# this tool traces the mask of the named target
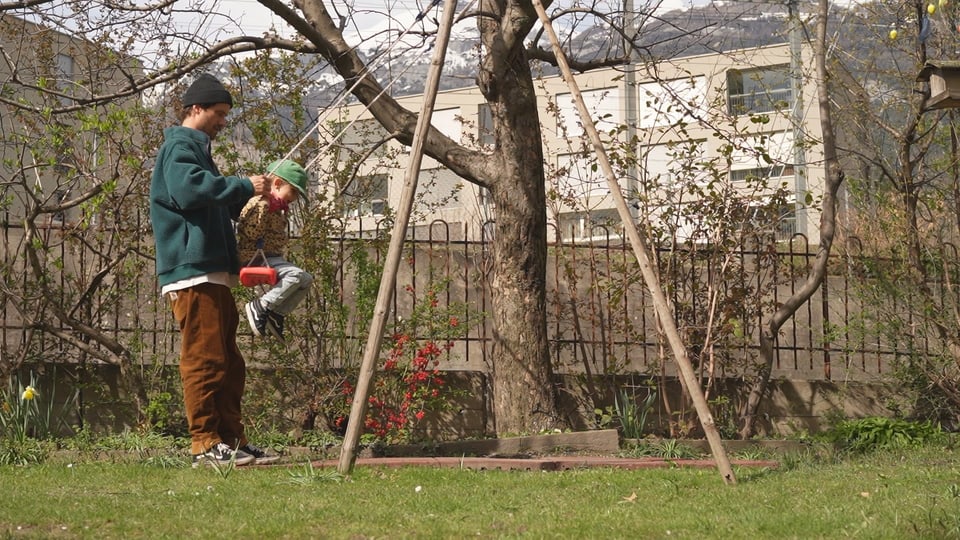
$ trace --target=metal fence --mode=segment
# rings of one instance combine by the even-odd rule
[[[547,274],[548,328],[556,371],[575,374],[672,373],[672,367],[632,251],[616,233],[582,244],[563,242],[558,233],[550,246]],[[656,250],[661,280],[675,308],[679,325],[700,368],[715,370],[717,375],[739,377],[758,360],[758,331],[775,308],[800,287],[816,254],[799,234],[789,242],[743,246],[732,252],[721,252],[705,245]],[[865,329],[857,286],[864,278],[855,271],[856,248],[834,256],[828,280],[782,329],[777,342],[773,375],[797,379],[822,380],[876,377],[887,372],[898,354],[931,345],[927,343],[889,343]],[[438,301],[445,304],[463,302],[478,318],[467,334],[453,342],[444,367],[449,370],[487,371],[493,333],[485,313],[490,307],[490,237],[471,238],[467,227],[436,221],[431,226],[411,229],[393,298],[393,319],[408,317],[416,298],[434,284],[444,283]],[[83,308],[91,325],[126,345],[141,365],[175,364],[179,349],[179,338],[167,305],[159,298],[151,260],[141,256],[125,276],[111,276],[100,284],[93,303]],[[8,290],[0,318],[0,361],[9,363],[23,357],[28,343],[31,358],[71,363],[98,362],[88,352],[56,336],[76,330],[50,321]],[[362,238],[378,235],[376,230],[325,239],[338,257],[337,298],[307,299],[302,313],[326,309],[333,300],[350,308],[357,288],[348,258],[350,250],[362,244],[377,264],[385,253]],[[82,248],[55,241],[49,243],[75,276],[94,276],[103,269],[87,251],[99,249],[95,244]],[[17,255],[24,232],[10,223],[1,231],[7,280],[33,279]],[[367,336],[347,328],[339,341],[354,345],[340,348],[337,354],[352,355]],[[68,293],[73,277],[61,271],[59,285],[67,310],[82,309]],[[331,337],[323,330],[292,330],[302,340],[320,342]],[[134,279],[138,283],[124,295],[111,294],[111,280]],[[51,229],[45,232],[55,238],[64,231]],[[253,339],[245,328],[244,339]]]

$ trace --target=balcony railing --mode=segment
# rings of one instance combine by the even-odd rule
[[[763,92],[756,92],[748,94],[732,94],[728,95],[728,107],[729,113],[737,115],[742,114],[772,112],[787,109],[790,105],[792,101],[792,91],[789,89],[780,89]]]

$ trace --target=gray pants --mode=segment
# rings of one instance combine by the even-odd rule
[[[270,310],[279,315],[286,316],[305,298],[314,279],[312,275],[281,257],[268,257],[267,262],[277,273],[277,283],[261,297],[260,301],[264,308]]]

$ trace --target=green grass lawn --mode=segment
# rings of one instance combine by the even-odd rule
[[[48,460],[40,465],[0,467],[0,538],[22,538],[520,538],[960,538],[960,451],[929,447],[836,460],[792,459],[779,469],[738,469],[738,485],[725,485],[715,470],[679,468],[644,470],[591,469],[560,472],[543,472],[422,468],[385,469],[358,467],[350,478],[342,478],[333,471],[300,464],[224,471],[171,466],[170,460]]]

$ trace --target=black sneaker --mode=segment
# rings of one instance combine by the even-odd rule
[[[270,310],[266,310],[266,328],[272,336],[281,341],[284,341],[283,331],[284,333],[284,316],[276,313]]]
[[[221,441],[205,452],[193,455],[192,467],[196,468],[204,464],[215,466],[227,466],[231,464],[238,466],[246,465],[255,462],[255,457],[241,450],[234,451],[231,447]]]
[[[267,322],[266,311],[258,299],[254,299],[245,305],[245,310],[250,327],[254,335],[260,337],[265,335]]]
[[[254,464],[268,464],[273,463],[279,460],[281,456],[271,453],[269,454],[264,450],[252,444],[248,444],[240,448],[241,451],[255,458]]]

